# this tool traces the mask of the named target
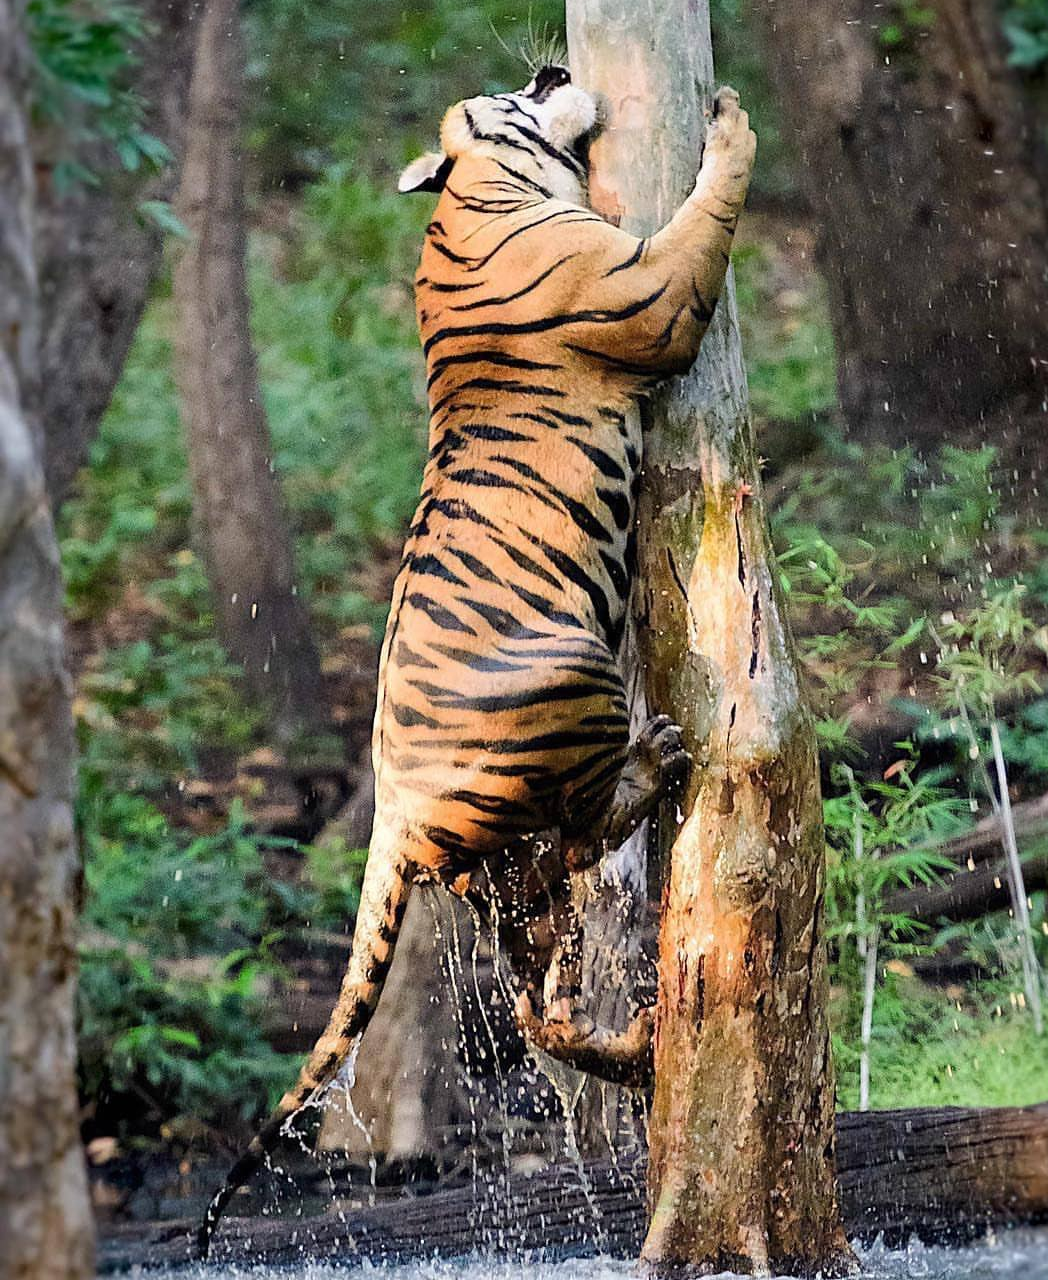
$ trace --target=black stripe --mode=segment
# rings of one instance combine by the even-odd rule
[[[511,591],[538,613],[553,624],[574,628],[582,628],[584,624],[583,620],[570,612],[558,608],[543,596],[529,591],[519,584],[509,583]]]
[[[533,535],[527,535],[532,543],[540,548],[547,557],[567,579],[583,590],[589,598],[597,621],[606,636],[612,625],[608,600],[604,591],[572,557],[560,549]]]
[[[457,749],[465,751],[485,751],[495,755],[528,754],[539,752],[575,750],[588,747],[608,748],[608,731],[592,732],[581,732],[576,729],[554,731],[523,738],[502,739],[491,741],[481,738],[462,739],[455,744]],[[431,741],[421,740],[415,750],[447,750],[447,744],[441,741]],[[624,716],[622,722],[623,735],[628,738],[628,726]]]
[[[572,444],[592,462],[605,477],[626,483],[627,478],[626,473],[617,461],[605,451],[574,436],[567,436],[568,441]]]
[[[461,434],[472,438],[494,443],[527,442],[534,442],[534,437],[493,425],[472,423],[461,426]],[[533,415],[514,415],[523,417]]]
[[[429,552],[411,559],[411,574],[434,577],[456,586],[466,587],[467,583],[452,571],[437,557]]]
[[[457,558],[479,579],[491,583],[499,582],[498,576],[479,559],[463,549],[458,547],[451,546],[446,549]],[[456,585],[466,586],[466,582],[460,582]]]
[[[507,394],[534,395],[555,398],[564,398],[566,393],[553,387],[505,380],[486,378],[476,378],[465,381],[446,394],[432,406],[431,414],[436,414],[453,400],[457,395],[466,390],[492,390]]]
[[[456,311],[467,311],[492,306],[504,305],[522,298],[542,284],[551,274],[561,266],[579,255],[572,253],[561,258],[525,286],[510,295],[480,299],[469,303],[453,305],[448,309]]]
[[[486,673],[505,672],[525,672],[531,670],[531,664],[526,662],[515,663],[491,656],[437,643],[431,645],[432,649],[450,660],[473,670]]]
[[[534,371],[555,371],[561,369],[560,365],[539,362],[498,350],[478,349],[445,356],[433,362],[427,381],[427,389],[431,388],[436,381],[449,367],[460,364],[481,363],[514,369]]]
[[[573,324],[584,323],[604,324],[621,322],[634,317],[652,306],[667,290],[669,283],[664,283],[651,293],[618,309],[589,309],[550,316],[519,322],[491,322],[473,325],[447,327],[430,336],[424,344],[424,350],[427,354],[434,346],[448,338],[489,335],[505,335],[539,333]]]
[[[419,682],[416,686],[422,694],[432,698],[436,705],[450,709],[484,713],[501,712],[569,701],[577,701],[593,697],[607,697],[606,691],[598,685],[574,685],[532,688],[504,694],[490,695],[478,695],[458,694]]]
[[[416,288],[421,289],[425,288],[435,292],[449,293],[466,291],[485,287],[486,281],[477,281],[466,283],[444,283],[432,281],[425,279],[416,279]]]
[[[632,517],[631,505],[626,495],[620,490],[596,488],[596,497],[608,508],[617,527],[621,532],[629,528]]]
[[[603,549],[599,549],[599,556],[606,570],[619,599],[624,601],[629,589],[629,579],[624,567],[617,559],[607,553]]]
[[[553,192],[533,178],[506,164],[496,157],[495,162],[502,170],[527,187],[538,192],[547,198],[553,198]]]
[[[643,254],[647,244],[647,240],[643,239],[639,241],[635,250],[628,259],[611,268],[603,274],[605,279],[619,272],[627,269],[637,264],[640,260]]]
[[[493,541],[504,550],[519,567],[555,588],[561,588],[561,582],[522,551],[506,540],[498,537],[493,537]]]
[[[594,349],[571,343],[565,343],[567,347],[579,354],[590,357],[610,367],[623,371],[639,375],[653,386],[663,380],[663,373],[653,369],[650,364],[625,360]]]
[[[453,725],[445,726],[442,722],[432,718],[408,706],[396,702],[390,699],[387,704],[397,724],[405,728],[416,728],[421,727],[433,729],[440,729],[446,727],[454,727]]]
[[[569,152],[562,152],[550,143],[537,131],[526,127],[510,119],[507,124],[522,136],[541,148],[549,157],[555,160],[566,168],[576,177],[584,177],[584,170],[579,160]]]
[[[427,615],[434,624],[443,630],[458,632],[476,636],[476,631],[443,606],[429,597],[418,592],[414,592],[406,597],[406,602]]]
[[[505,610],[481,601],[472,601],[458,597],[457,602],[471,609],[485,620],[496,633],[512,639],[551,639],[550,633],[537,631],[525,626]]]
[[[426,658],[412,649],[402,638],[397,643],[394,655],[395,666],[402,668],[407,667],[419,667],[425,669],[437,669],[437,664]]]
[[[591,422],[587,418],[567,413],[551,406],[547,411],[557,420],[566,425],[584,427],[588,428],[592,426]]]
[[[449,519],[461,519],[493,530],[499,528],[494,523],[488,520],[462,498],[449,499],[430,498],[427,502],[422,521],[410,530],[413,535],[424,531],[426,519],[430,512],[435,512]]]

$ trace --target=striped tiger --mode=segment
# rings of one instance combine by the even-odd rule
[[[553,1052],[573,1040],[573,1061],[614,1079],[630,1079],[615,1052],[635,1055],[651,1024],[629,1039],[573,1020],[571,1002],[578,985],[578,913],[573,904],[572,877],[623,841],[688,765],[679,730],[665,716],[653,719],[630,749],[628,709],[618,659],[629,593],[635,486],[643,452],[635,403],[662,380],[691,366],[720,292],[753,160],[755,140],[733,89],[717,93],[696,186],[666,228],[642,240],[602,220],[586,203],[585,145],[598,117],[595,101],[556,65],[542,68],[522,91],[472,98],[450,108],[441,127],[442,151],[413,161],[400,177],[399,190],[440,192],[416,279],[417,316],[427,367],[431,424],[421,493],[393,593],[382,656],[373,743],[377,808],[350,961],[336,1008],[301,1073],[213,1200],[200,1234],[204,1252],[225,1203],[274,1147],[288,1119],[329,1086],[362,1034],[383,988],[411,885],[432,880],[471,900],[496,925],[519,987],[518,1019],[531,1037]]]

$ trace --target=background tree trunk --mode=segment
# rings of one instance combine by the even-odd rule
[[[1043,338],[1048,319],[1048,199],[1038,177],[1037,142],[1016,75],[1006,64],[999,7],[990,0],[930,0],[918,7],[863,0],[756,0],[748,10],[763,39],[766,69],[776,88],[786,136],[797,148],[799,180],[820,225],[820,259],[827,283],[838,355],[840,405],[855,437],[926,445],[981,442],[983,413],[1004,406],[1037,409],[1048,388],[1048,365]],[[1043,422],[1025,443],[1045,458]]]
[[[271,450],[251,334],[246,272],[246,226],[241,126],[244,57],[238,0],[211,0],[199,25],[178,214],[191,236],[174,269],[174,293],[178,315],[176,362],[193,488],[194,518],[213,594],[220,635],[255,696],[270,709],[273,732],[284,747],[330,725],[318,656],[303,603],[296,593],[293,551],[271,461]]]
[[[468,1113],[457,1055],[461,1024],[456,1017],[456,1001],[464,996],[448,982],[447,964],[457,962],[455,976],[459,982],[470,970],[475,937],[466,913],[444,893],[418,887],[410,897],[394,962],[380,1004],[362,1040],[356,1064],[355,1083],[348,1093],[337,1084],[327,1096],[318,1145],[323,1150],[344,1152],[349,1158],[412,1162],[423,1159],[441,1167],[460,1145],[454,1130]]]
[[[39,410],[45,438],[45,470],[49,494],[56,510],[72,487],[77,472],[84,463],[119,376],[161,260],[163,233],[138,214],[142,200],[168,200],[176,187],[192,58],[193,17],[200,0],[143,0],[142,11],[152,30],[141,46],[134,87],[147,106],[143,128],[163,140],[176,159],[161,174],[148,176],[120,172],[108,146],[100,143],[79,151],[76,158],[102,178],[96,186],[80,182],[68,190],[58,191],[53,180],[54,161],[66,153],[70,142],[63,136],[34,137],[37,180],[36,239],[41,298],[42,368]]]
[[[75,903],[79,870],[72,825],[73,740],[69,684],[65,668],[58,555],[43,479],[40,437],[22,407],[31,400],[38,369],[37,283],[32,242],[32,166],[26,130],[26,51],[22,3],[0,0],[0,1274],[26,1280],[76,1280],[93,1275],[93,1236],[79,1133],[74,1073]]]
[[[655,1093],[649,1130],[652,1219],[643,1255],[656,1266],[803,1272],[847,1266],[851,1257],[840,1226],[833,1162],[833,1079],[826,1014],[827,980],[822,924],[823,851],[817,757],[778,596],[749,423],[732,285],[729,279],[694,370],[666,389],[652,406],[641,492],[636,612],[650,705],[682,723],[695,763],[665,896],[661,933]],[[576,0],[568,5],[568,31],[578,80],[607,99],[609,126],[593,148],[591,195],[595,208],[638,234],[649,234],[670,217],[694,184],[713,75],[707,4],[624,0]]]

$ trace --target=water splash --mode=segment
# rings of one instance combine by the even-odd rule
[[[307,1263],[295,1266],[273,1267],[253,1265],[200,1264],[151,1272],[156,1280],[344,1280],[351,1275],[373,1280],[620,1280],[638,1275],[637,1263],[603,1257],[547,1260],[526,1255],[508,1261],[481,1256],[457,1260],[429,1260],[398,1266],[386,1266],[365,1262],[356,1265]],[[992,1234],[978,1243],[959,1248],[913,1244],[903,1249],[890,1249],[878,1243],[858,1250],[866,1280],[1048,1280],[1048,1229],[1019,1229]],[[721,1280],[730,1280],[730,1273],[721,1273]]]

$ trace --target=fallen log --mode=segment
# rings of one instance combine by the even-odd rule
[[[637,1157],[617,1162],[555,1167],[524,1177],[491,1170],[473,1186],[435,1192],[362,1209],[337,1201],[331,1210],[314,1218],[228,1218],[214,1244],[213,1256],[222,1261],[300,1262],[305,1259],[367,1260],[388,1263],[482,1251],[502,1255],[541,1250],[557,1255],[601,1252],[630,1258],[638,1252],[646,1223],[644,1159]],[[1048,1103],[1030,1107],[983,1109],[942,1108],[842,1114],[838,1118],[838,1161],[844,1219],[850,1236],[868,1239],[882,1233],[893,1243],[915,1234],[927,1241],[953,1241],[972,1237],[991,1227],[1048,1221]],[[189,1260],[195,1220],[119,1227],[100,1242],[99,1267],[105,1272],[182,1263]]]
[[[1003,837],[1003,825],[998,814],[990,814],[968,831],[953,838],[941,846],[941,851],[959,864],[966,864],[972,870],[971,864],[997,857],[1001,849]],[[1048,836],[1048,794],[1013,805],[1012,813],[1017,837],[1025,842]]]
[[[998,815],[990,814],[970,830],[938,846],[937,851],[953,861],[958,869],[936,882],[898,890],[888,896],[884,904],[888,912],[924,922],[945,918],[954,921],[970,920],[1010,907],[1007,869],[1004,855],[1002,822]],[[1013,816],[1017,836],[1027,855],[1023,860],[1024,876],[1028,894],[1048,887],[1048,848],[1043,847],[1048,840],[1048,794],[1013,806]]]
[[[971,870],[949,874],[939,882],[895,891],[886,898],[884,905],[888,913],[906,916],[917,921],[930,922],[943,918],[956,922],[976,919],[996,911],[1010,909],[1011,902],[1006,863],[1003,857],[998,860],[984,863]],[[1023,868],[1026,891],[1030,894],[1048,886],[1048,851],[1023,859]]]

